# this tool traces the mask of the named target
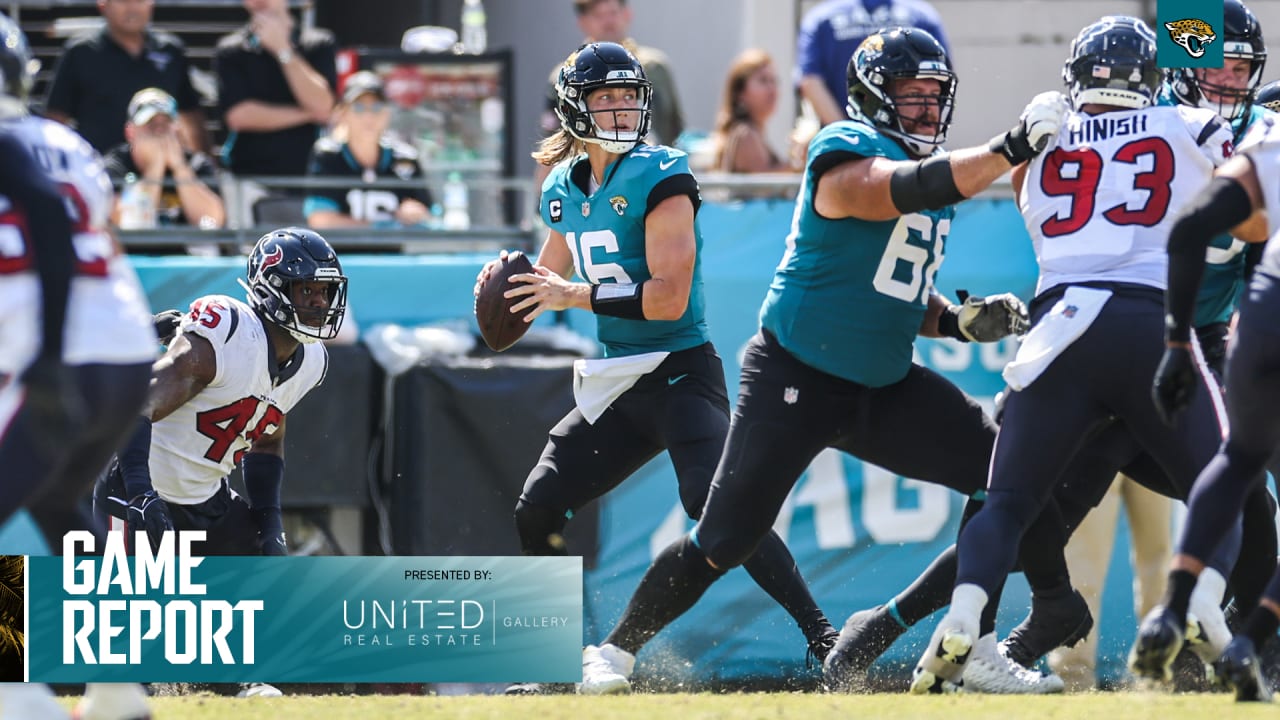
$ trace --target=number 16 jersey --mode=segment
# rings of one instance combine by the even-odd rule
[[[259,317],[247,304],[227,296],[209,295],[194,301],[180,328],[181,334],[201,336],[212,345],[216,359],[215,377],[199,394],[153,426],[149,467],[153,486],[164,500],[194,505],[211,497],[219,490],[222,478],[228,475],[256,439],[279,429],[287,412],[324,379],[327,369],[327,351],[321,343],[299,345],[295,356],[285,368],[278,368],[266,329]]]
[[[1070,113],[1052,144],[1029,164],[1019,203],[1040,267],[1037,295],[1056,285],[1098,280],[1140,284],[1164,289],[1167,282],[1167,238],[1178,213],[1210,181],[1214,168],[1225,162],[1232,152],[1232,129],[1210,110],[1182,106],[1160,106],[1090,115],[1077,111]]]

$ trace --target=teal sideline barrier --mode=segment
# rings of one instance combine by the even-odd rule
[[[955,536],[962,499],[948,490],[924,485],[833,453],[818,458],[789,500],[776,527],[787,540],[818,601],[838,627],[850,612],[886,601],[915,577]],[[804,674],[804,641],[790,619],[739,570],[714,586],[704,601],[657,639],[641,656],[641,671],[679,680]],[[698,216],[706,239],[703,260],[709,323],[734,394],[742,347],[757,329],[757,312],[782,249],[793,211],[790,202],[761,200],[742,203],[705,204]],[[586,641],[598,641],[615,621],[654,553],[690,526],[680,509],[671,464],[663,457],[649,464],[603,502],[599,567],[586,575]],[[421,256],[343,256],[353,311],[363,329],[379,322],[417,323],[471,317],[473,277],[488,256],[470,254]],[[961,204],[936,283],[945,294],[962,287],[975,295],[1011,291],[1028,300],[1034,288],[1037,265],[1013,201],[978,199]],[[187,306],[191,299],[207,293],[244,294],[234,282],[243,272],[242,258],[133,257],[154,309]],[[917,358],[986,403],[1003,387],[998,373],[1016,349],[1010,342],[979,346],[921,339]],[[1102,611],[1099,674],[1115,680],[1135,628],[1128,557],[1127,529],[1120,527]],[[933,624],[927,620],[901,640],[883,662],[903,666],[914,661]],[[1000,623],[1003,632],[1020,620],[1027,606],[1026,584],[1018,576],[1005,593]],[[593,315],[570,311],[567,322],[583,333],[593,333]],[[831,312],[856,312],[858,308],[833,308]]]

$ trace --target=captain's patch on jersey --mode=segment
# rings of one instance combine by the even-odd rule
[[[550,217],[552,222],[560,222],[562,219],[562,201],[559,199],[554,199],[549,202],[548,206]]]

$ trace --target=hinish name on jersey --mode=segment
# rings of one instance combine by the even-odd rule
[[[1147,129],[1148,116],[1144,113],[1118,118],[1109,118],[1104,115],[1088,118],[1084,118],[1078,127],[1073,127],[1068,130],[1069,145],[1101,142],[1111,138],[1146,133]]]

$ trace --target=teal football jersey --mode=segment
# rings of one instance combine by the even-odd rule
[[[869,125],[854,121],[842,121],[824,127],[809,144],[808,157],[785,250],[761,310],[761,323],[792,355],[818,370],[874,388],[900,381],[911,367],[914,340],[921,324],[936,273],[944,257],[945,240],[954,214],[953,208],[908,214],[893,220],[873,222],[850,218],[835,220],[822,217],[814,208],[815,179],[811,170],[816,160],[827,153],[846,152],[865,157],[881,156],[896,160],[910,160],[904,149]]]
[[[1238,305],[1240,296],[1244,289],[1244,275],[1246,260],[1246,243],[1236,239],[1226,233],[1212,239],[1207,251],[1205,271],[1199,290],[1194,321],[1196,327],[1228,322]],[[1251,109],[1246,121],[1239,119],[1232,123],[1234,140],[1238,143],[1250,127],[1275,117],[1276,113],[1256,104]],[[1162,88],[1157,100],[1158,105],[1177,105],[1177,101],[1166,83]]]
[[[545,225],[565,236],[578,277],[591,284],[614,283],[642,283],[651,278],[645,252],[645,220],[650,210],[669,196],[692,192],[697,211],[697,188],[685,153],[665,146],[639,145],[605,169],[603,184],[589,197],[583,190],[589,171],[584,155],[559,164],[552,170],[542,186],[540,212]],[[597,315],[597,334],[608,358],[660,351],[677,351],[695,347],[709,341],[701,267],[702,237],[695,214],[695,234],[697,251],[688,305],[682,317],[673,321],[637,320]]]

